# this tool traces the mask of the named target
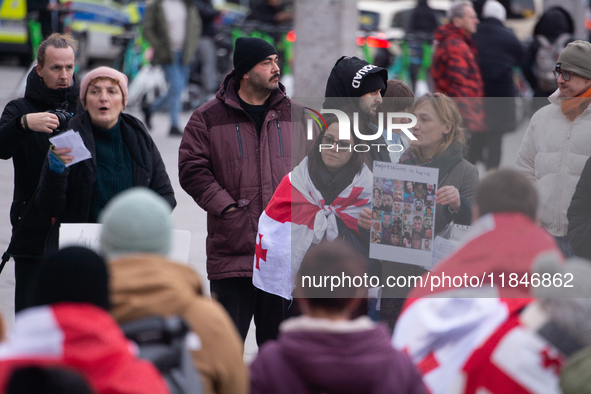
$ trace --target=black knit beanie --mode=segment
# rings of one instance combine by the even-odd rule
[[[108,274],[106,265],[102,257],[93,251],[82,247],[67,247],[45,258],[40,269],[33,295],[32,306],[48,305],[62,302],[89,303],[106,310],[110,310],[109,295]]]
[[[385,90],[386,86],[383,79],[382,75],[378,73],[374,73],[367,76],[363,81],[359,89],[359,96],[363,96],[365,94],[378,90],[382,91],[382,95]]]
[[[61,394],[65,393],[72,394],[93,394],[94,392],[82,376],[78,373],[66,367],[47,367],[31,366],[16,369],[11,376],[6,389],[6,394],[20,394],[24,393],[51,394]]]
[[[255,65],[269,56],[278,53],[274,46],[273,46],[263,39],[246,37],[241,37],[236,40],[233,58],[234,69],[236,73],[236,78],[241,79],[244,74],[252,69]]]

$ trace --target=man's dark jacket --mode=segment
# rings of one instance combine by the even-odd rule
[[[513,68],[521,66],[524,56],[524,48],[514,34],[503,25],[501,21],[495,18],[484,18],[478,26],[478,31],[471,37],[477,49],[481,75],[484,84],[485,102],[485,109],[489,132],[497,132],[501,133],[514,130],[516,126],[515,101],[517,94],[513,77]]]
[[[79,93],[78,83],[66,89],[51,89],[45,86],[34,68],[28,76],[25,97],[8,102],[0,119],[0,159],[12,159],[14,168],[14,185],[13,200],[10,213],[10,218],[14,233],[39,182],[41,172],[50,144],[49,140],[56,132],[50,134],[42,132],[26,132],[21,126],[21,116],[25,114],[43,112],[60,108],[67,101],[69,111],[75,114]],[[51,226],[51,218],[43,215],[33,206],[20,235],[13,246],[13,255],[39,256],[43,255],[45,240]]]
[[[59,223],[89,223],[91,204],[97,173],[95,143],[90,116],[87,111],[73,118],[69,125],[72,129],[79,132],[85,145],[91,153],[92,158],[73,165],[60,174],[53,173],[46,164],[43,169],[39,186],[39,192],[36,199],[36,204],[39,210],[47,216],[56,218],[47,241],[47,253],[57,250]],[[120,128],[123,140],[131,156],[132,162],[133,186],[141,186],[150,188],[159,194],[174,208],[176,204],[172,187],[162,158],[154,142],[141,122],[136,118],[123,112],[120,116]]]

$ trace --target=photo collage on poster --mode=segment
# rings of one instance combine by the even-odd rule
[[[435,198],[436,184],[432,184],[408,181],[400,179],[374,178],[372,212],[371,243],[428,251],[432,250],[434,234],[433,234],[435,211]]]

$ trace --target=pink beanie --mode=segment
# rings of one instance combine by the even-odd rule
[[[125,108],[129,97],[128,90],[128,79],[126,75],[112,68],[103,66],[90,71],[84,76],[81,82],[80,91],[80,99],[82,104],[85,109],[86,107],[86,96],[88,87],[90,82],[95,79],[99,77],[107,77],[118,81],[120,87],[123,95],[123,104]]]

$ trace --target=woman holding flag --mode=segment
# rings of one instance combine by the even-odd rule
[[[369,168],[371,159],[367,154],[355,152],[354,145],[359,142],[351,129],[351,138],[343,140],[339,139],[338,117],[331,115],[325,118],[328,128],[320,133],[307,157],[290,173],[283,180],[260,218],[253,272],[253,285],[262,290],[291,300],[294,284],[292,279],[296,277],[302,259],[310,247],[323,241],[335,241],[339,240],[349,243],[364,256],[368,256],[368,245],[364,244],[359,235],[357,224],[359,213],[363,208],[371,207],[373,184],[372,174]],[[345,110],[350,119],[353,119],[352,112]]]

